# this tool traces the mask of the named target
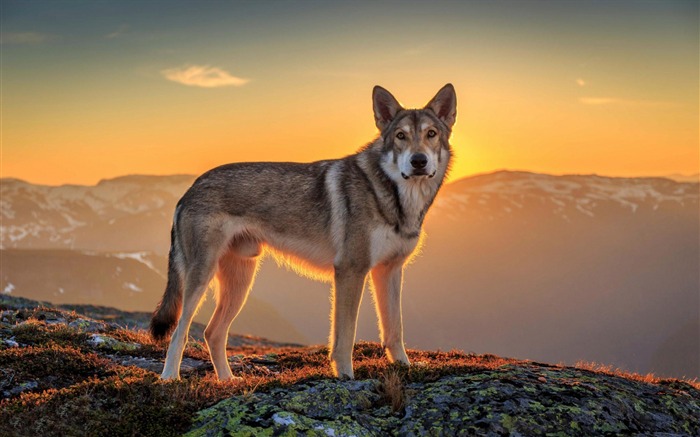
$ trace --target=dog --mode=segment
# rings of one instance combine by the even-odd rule
[[[198,178],[178,202],[173,219],[166,290],[152,317],[150,331],[155,340],[164,340],[172,334],[161,379],[178,379],[181,361],[192,319],[212,278],[217,277],[216,308],[205,332],[205,339],[217,377],[222,380],[234,378],[227,359],[226,346],[230,325],[243,306],[253,283],[260,260],[266,252],[301,274],[331,281],[333,294],[329,346],[332,372],[339,378],[353,378],[352,356],[359,306],[368,275],[371,279],[382,344],[390,362],[410,363],[404,347],[401,302],[403,269],[420,243],[424,218],[449,170],[452,151],[449,140],[456,117],[456,95],[452,84],[446,84],[423,109],[404,109],[389,91],[379,86],[374,87],[372,97],[375,122],[380,132],[377,138],[354,154],[340,159],[305,163],[233,163],[214,168]]]

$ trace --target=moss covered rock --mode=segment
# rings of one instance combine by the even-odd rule
[[[430,384],[410,384],[407,388],[416,394],[408,402],[398,434],[403,435],[456,435],[460,433],[475,434],[505,434],[540,435],[547,434],[578,435],[667,433],[696,436],[700,431],[700,391],[689,385],[677,386],[659,385],[573,368],[529,365],[508,365],[496,370],[469,375],[447,377]]]
[[[189,436],[250,435],[287,435],[354,436],[389,435],[414,436],[436,435],[580,435],[629,434],[700,435],[700,391],[687,383],[654,384],[632,379],[575,368],[529,364],[505,365],[497,369],[443,377],[431,382],[415,382],[404,385],[405,407],[398,411],[392,411],[387,393],[379,380],[351,381],[324,380],[305,383],[254,395],[232,397],[198,413]]]
[[[399,419],[392,412],[379,392],[379,380],[351,381],[320,380],[272,390],[268,393],[256,393],[251,395],[232,397],[198,413],[193,429],[186,435],[191,436],[244,435],[299,435],[344,436],[380,435],[398,427]]]

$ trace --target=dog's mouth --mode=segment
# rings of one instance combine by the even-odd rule
[[[431,173],[430,174],[423,170],[415,170],[410,174],[408,175],[402,172],[401,171],[401,176],[406,180],[407,180],[412,177],[415,177],[426,176],[429,178],[433,178],[435,175],[437,170]]]

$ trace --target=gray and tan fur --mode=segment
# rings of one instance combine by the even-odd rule
[[[177,204],[172,229],[167,288],[151,322],[151,332],[155,339],[163,339],[172,334],[162,378],[179,378],[180,365],[192,318],[211,280],[216,276],[219,283],[216,309],[205,331],[205,338],[217,376],[221,379],[233,378],[226,356],[227,335],[230,325],[243,306],[253,283],[260,258],[267,252],[304,275],[333,281],[333,296],[330,341],[330,359],[333,372],[340,377],[353,377],[352,356],[359,305],[368,274],[371,278],[382,342],[391,362],[410,363],[404,348],[401,306],[402,273],[405,264],[419,244],[423,220],[448,171],[451,154],[449,139],[456,115],[456,94],[451,84],[446,84],[423,109],[404,109],[387,90],[376,86],[373,91],[373,106],[379,137],[356,153],[341,159],[304,163],[240,163],[224,165],[209,171],[198,178]]]

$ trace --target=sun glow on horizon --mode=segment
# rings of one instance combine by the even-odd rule
[[[482,2],[414,4],[397,11],[385,5],[329,5],[314,8],[305,3],[286,3],[272,16],[266,4],[222,4],[193,12],[186,2],[176,2],[166,18],[150,3],[136,17],[128,4],[95,4],[88,10],[69,3],[36,2],[4,4],[2,43],[2,124],[1,175],[43,184],[93,184],[100,180],[128,174],[198,174],[224,163],[246,161],[309,161],[338,158],[354,152],[377,136],[372,115],[371,87],[383,85],[408,107],[422,107],[444,83],[452,82],[457,90],[457,120],[451,141],[455,154],[449,180],[506,168],[556,174],[594,173],[618,176],[693,174],[700,172],[697,3],[677,1],[650,4],[624,1],[607,4],[552,2],[546,6],[508,2],[508,9]],[[386,25],[389,18],[409,23],[422,22],[408,35]]]

